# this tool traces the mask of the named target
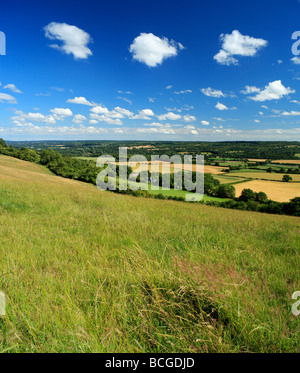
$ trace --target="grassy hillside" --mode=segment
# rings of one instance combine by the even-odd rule
[[[0,320],[0,352],[182,352],[299,351],[299,320],[291,314],[291,296],[299,287],[300,263],[299,259],[300,233],[299,218],[238,211],[185,203],[140,198],[99,191],[94,186],[54,176],[40,166],[15,159],[0,156],[0,289],[7,295],[7,315]]]

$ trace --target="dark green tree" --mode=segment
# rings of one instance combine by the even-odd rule
[[[215,193],[217,197],[224,198],[235,198],[235,189],[232,185],[224,184],[220,184],[216,189],[216,193]]]
[[[266,203],[268,201],[268,197],[267,197],[266,193],[262,192],[257,192],[259,193],[255,193],[255,200],[260,203]]]
[[[0,147],[6,148],[7,146],[7,145],[3,138],[0,138]]]
[[[283,182],[287,182],[292,181],[292,177],[291,176],[286,174],[286,175],[283,176],[282,180]]]
[[[254,201],[255,199],[255,192],[253,190],[249,189],[245,189],[247,188],[243,189],[241,194],[239,198],[240,201],[248,202],[249,201]]]

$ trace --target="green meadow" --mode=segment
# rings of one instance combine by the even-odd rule
[[[6,294],[6,316],[0,318],[0,352],[299,352],[299,320],[291,313],[293,292],[300,290],[300,262],[299,258],[300,236],[299,218],[295,217],[255,213],[173,201],[143,198],[98,191],[93,185],[55,176],[41,166],[12,158],[0,156],[0,290]]]

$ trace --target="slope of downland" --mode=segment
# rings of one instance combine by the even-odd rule
[[[300,288],[299,283],[299,219],[295,217],[271,215],[224,209],[194,204],[138,198],[99,191],[92,185],[53,176],[45,169],[34,164],[2,156],[0,162],[0,290],[6,293],[7,315],[0,319],[0,352],[236,352],[245,351],[260,352],[299,351],[299,322],[291,312],[291,295]]]

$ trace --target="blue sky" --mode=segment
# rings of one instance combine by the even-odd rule
[[[6,55],[0,55],[0,136],[8,140],[85,139],[180,140],[207,141],[256,140],[300,140],[300,58],[292,53],[292,46],[298,39],[292,40],[292,34],[300,29],[300,4],[299,0],[247,1],[178,1],[158,0],[63,1],[12,1],[1,4],[0,29],[6,36]]]

